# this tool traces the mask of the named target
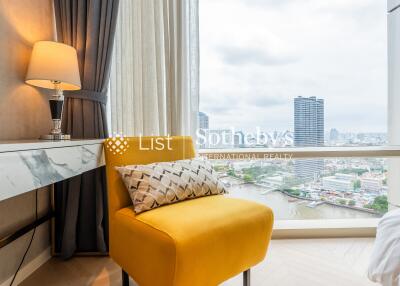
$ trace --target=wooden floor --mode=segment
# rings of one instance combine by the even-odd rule
[[[290,240],[272,240],[266,260],[259,265],[252,269],[252,286],[359,286],[378,285],[369,281],[366,275],[366,271],[373,243],[373,238],[346,238],[344,239],[312,239]],[[40,268],[23,282],[21,286],[35,286],[50,285],[54,286],[85,285],[100,286],[121,285],[120,268],[107,257],[98,258],[94,257],[72,258],[65,262],[58,259],[52,259]],[[242,277],[239,275],[224,283],[223,286],[237,286],[242,285]],[[130,285],[136,285],[132,280]]]

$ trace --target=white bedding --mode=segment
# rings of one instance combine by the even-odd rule
[[[377,230],[377,234],[368,271],[368,275],[369,279],[375,282],[378,282],[385,286],[400,286],[400,208],[389,212],[383,216],[378,225]]]

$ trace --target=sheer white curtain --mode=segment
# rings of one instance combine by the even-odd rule
[[[131,135],[196,135],[199,96],[199,65],[198,0],[121,0],[115,42],[110,85],[111,131]]]

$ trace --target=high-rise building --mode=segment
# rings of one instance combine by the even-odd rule
[[[363,178],[360,180],[361,184],[361,189],[367,191],[378,192],[382,191],[383,185],[383,178]]]
[[[241,131],[239,131],[235,133],[234,138],[234,147],[237,148],[241,148],[245,146],[244,142],[245,140],[245,134]]]
[[[199,112],[198,115],[198,132],[204,136],[208,133],[209,125],[209,119],[208,115],[203,112]],[[203,149],[207,148],[208,144],[207,139],[203,140],[198,138],[197,143],[198,148]]]
[[[356,176],[348,174],[335,174],[334,176],[324,177],[322,180],[322,186],[324,190],[329,190],[346,192],[354,190],[353,189],[354,183],[356,179]]]
[[[295,146],[299,146],[303,147],[310,146],[323,146],[324,142],[324,103],[323,99],[318,99],[315,97],[311,97],[307,98],[303,97],[298,97],[294,99],[294,142]]]
[[[202,129],[209,129],[209,119],[208,115],[207,115],[204,113],[203,112],[199,112],[198,115],[198,120],[199,128]]]
[[[298,97],[294,99],[294,145],[297,147],[307,147],[324,146],[324,100],[313,97]],[[301,160],[297,160],[294,165],[296,176],[307,179],[316,179],[320,174],[324,166],[323,160],[319,159],[305,159]]]
[[[222,149],[227,148],[231,149],[234,148],[234,135],[235,135],[231,129],[208,129],[206,130],[205,131],[205,135],[207,139],[205,143],[204,149],[205,148],[211,148]]]
[[[339,138],[340,133],[339,132],[337,129],[333,128],[331,130],[330,128],[329,141],[334,142],[336,142]]]

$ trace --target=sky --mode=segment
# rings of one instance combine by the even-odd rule
[[[210,128],[232,128],[252,133],[258,125],[263,131],[278,131],[293,130],[293,99],[298,96],[323,98],[325,102],[325,129],[336,128],[342,132],[386,132],[387,84],[387,52],[386,1],[380,0],[200,0],[200,110],[209,115]]]

